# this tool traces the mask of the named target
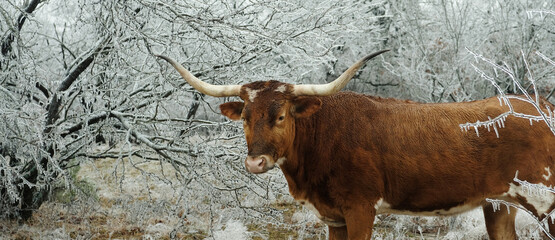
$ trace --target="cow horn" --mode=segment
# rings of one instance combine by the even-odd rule
[[[301,95],[307,95],[324,96],[331,95],[340,91],[351,79],[360,68],[369,60],[389,50],[382,50],[371,54],[361,59],[354,64],[349,68],[340,76],[335,80],[329,83],[325,84],[313,84],[295,85],[293,90],[293,94],[298,96]]]
[[[213,85],[202,81],[197,78],[186,69],[179,63],[172,59],[168,57],[160,55],[154,55],[163,59],[172,65],[180,74],[184,80],[185,80],[198,91],[207,95],[216,97],[237,96],[240,94],[241,85]]]

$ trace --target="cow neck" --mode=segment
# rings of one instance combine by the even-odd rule
[[[328,188],[328,183],[329,179],[337,178],[337,171],[343,167],[337,164],[338,161],[349,161],[349,158],[345,158],[336,149],[338,139],[345,138],[338,134],[342,132],[344,136],[358,136],[359,134],[347,131],[353,131],[350,125],[360,112],[354,112],[349,109],[365,109],[365,113],[376,107],[376,103],[375,98],[360,94],[349,92],[341,92],[335,95],[324,97],[319,97],[322,101],[322,106],[320,110],[309,117],[296,119],[295,126],[295,139],[292,145],[287,152],[287,159],[281,168],[288,182],[291,194],[296,198],[305,198],[307,192],[311,192],[315,194],[325,194]],[[342,165],[349,164],[344,162]],[[347,118],[344,116],[351,116]]]
[[[319,132],[317,127],[316,118],[307,118],[297,119],[295,126],[295,139],[287,154],[287,159],[281,168],[282,171],[288,182],[290,193],[296,198],[306,198],[306,192],[316,186],[320,180],[324,178],[329,173],[325,171],[321,171],[321,166],[318,166],[318,161],[317,150],[314,146],[319,145],[314,141],[318,140]]]

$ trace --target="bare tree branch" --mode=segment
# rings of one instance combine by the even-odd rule
[[[20,14],[17,20],[17,31],[21,30],[26,20],[28,15],[31,14],[42,1],[43,0],[31,0],[27,6],[24,10],[24,12]],[[8,55],[11,51],[12,50],[12,46],[11,45],[15,38],[15,33],[13,32],[9,32],[4,38],[1,43],[1,52],[3,56],[8,57]]]

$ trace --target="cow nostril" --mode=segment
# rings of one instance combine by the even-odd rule
[[[268,166],[265,165],[269,163],[270,159],[268,156],[263,155],[261,156],[255,156],[257,157],[247,156],[247,157],[245,161],[245,165],[248,171],[255,174],[262,173],[268,170]]]

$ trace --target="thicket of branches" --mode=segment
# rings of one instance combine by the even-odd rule
[[[368,65],[346,89],[358,92],[430,102],[473,100],[504,93],[518,93],[515,80],[527,91],[534,91],[552,100],[555,89],[553,66],[537,53],[552,59],[555,18],[548,11],[554,7],[552,1],[531,2],[518,0],[480,3],[461,1],[436,0],[427,2],[390,0],[386,1],[351,0],[347,1],[257,1],[179,1],[139,0],[118,1],[6,0],[0,6],[1,55],[0,60],[0,218],[27,219],[49,196],[55,183],[72,187],[70,170],[85,161],[108,158],[119,160],[115,174],[129,168],[141,169],[141,163],[156,161],[170,164],[179,183],[174,186],[175,195],[191,215],[209,212],[214,215],[222,207],[247,218],[274,220],[279,217],[270,202],[288,194],[286,184],[278,172],[257,176],[246,174],[242,162],[245,152],[242,131],[239,125],[227,121],[215,111],[221,99],[206,98],[184,83],[168,65],[157,60],[152,54],[165,54],[177,59],[199,78],[215,84],[231,84],[273,79],[293,83],[322,83],[335,78],[359,57],[385,47],[393,50]],[[497,87],[483,80],[471,64],[475,58],[476,52],[512,69],[513,75],[492,75]],[[93,150],[99,145],[108,146],[99,151]],[[122,161],[132,155],[134,161]],[[144,170],[146,176],[156,176]]]
[[[330,50],[344,45],[349,37],[362,34],[379,36],[374,29],[378,29],[377,18],[371,11],[381,5],[362,2],[332,2],[319,4],[305,1],[287,2],[262,1],[248,2],[208,1],[204,2],[160,1],[103,1],[96,3],[53,1],[33,1],[22,7],[20,2],[14,1],[2,8],[4,19],[1,31],[6,33],[3,39],[2,74],[2,195],[3,216],[27,218],[46,198],[54,181],[61,178],[69,184],[67,169],[76,166],[84,159],[137,156],[144,161],[167,161],[176,169],[183,188],[195,195],[229,193],[230,197],[238,192],[256,192],[267,198],[270,185],[274,184],[246,174],[238,160],[243,152],[241,131],[213,111],[213,104],[206,103],[203,96],[195,92],[163,64],[159,64],[152,54],[166,54],[182,61],[199,77],[211,82],[224,83],[246,82],[263,79],[276,79],[286,81],[314,81],[314,68],[329,68],[336,62]],[[89,151],[97,141],[106,141],[111,147],[100,154]],[[360,55],[379,47],[367,44],[354,51],[353,55]],[[186,186],[194,183],[200,189],[197,193]],[[276,191],[285,192],[282,181]]]

